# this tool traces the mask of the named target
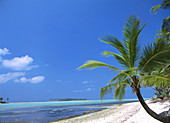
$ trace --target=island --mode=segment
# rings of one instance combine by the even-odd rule
[[[7,102],[2,100],[5,98],[2,97],[0,97],[0,104],[8,103]],[[5,99],[8,101],[9,101],[9,98]]]
[[[79,99],[73,98],[64,98],[62,99],[58,98],[54,99],[56,98],[52,99],[49,99],[49,101],[75,101],[84,100],[88,100],[86,99],[81,99],[77,98]]]

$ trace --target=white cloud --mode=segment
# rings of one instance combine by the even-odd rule
[[[30,66],[30,65],[33,61],[33,59],[27,55],[26,56],[20,57],[16,57],[10,60],[6,60],[8,59],[2,61],[2,66],[8,68],[12,69],[13,70],[31,70],[31,69],[39,66],[37,65]]]
[[[5,83],[11,80],[17,79],[17,78],[25,75],[25,73],[23,72],[10,72],[6,74],[0,74],[0,83]]]
[[[26,83],[27,82],[34,83],[38,83],[42,82],[45,78],[44,76],[36,76],[38,77],[29,78],[23,77],[19,79],[15,80],[15,82]]]
[[[86,91],[94,91],[96,89],[94,88],[87,88]]]
[[[38,77],[33,77],[30,82],[33,83],[38,83],[44,80],[46,78],[43,76],[36,76]]]
[[[1,49],[0,47],[0,55],[3,55],[10,54],[8,49],[7,48]]]
[[[96,82],[92,80],[86,81],[88,80],[86,80],[82,82],[83,84],[94,83]]]

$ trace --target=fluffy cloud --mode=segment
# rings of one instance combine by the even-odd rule
[[[3,55],[10,54],[8,49],[7,48],[1,49],[0,47],[0,55]]]
[[[23,77],[19,79],[15,80],[15,82],[26,83],[27,82],[34,83],[38,83],[42,82],[45,78],[44,76],[36,76],[38,77],[29,78]]]
[[[31,70],[32,68],[39,67],[37,65],[31,66],[30,65],[33,61],[33,59],[27,55],[26,56],[20,57],[16,57],[10,60],[3,60],[2,62],[2,66],[8,68],[12,69],[13,70]]]
[[[38,67],[38,65],[33,65],[32,66],[33,58],[29,57],[28,55],[20,57],[15,57],[12,59],[3,59],[2,56],[8,54],[10,54],[8,49],[7,48],[1,49],[0,47],[0,60],[1,66],[5,68],[9,68],[13,70],[21,71],[26,70],[32,70],[30,69]],[[5,83],[11,80],[15,81],[16,82],[24,83],[28,82],[33,83],[38,83],[42,82],[45,78],[44,76],[38,76],[31,78],[26,78],[25,76],[25,72],[10,72],[6,74],[0,74],[0,83]]]
[[[17,78],[25,75],[25,73],[23,72],[10,72],[6,74],[0,74],[0,83],[5,83],[11,80],[17,79]]]

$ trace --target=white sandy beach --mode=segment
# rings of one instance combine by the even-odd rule
[[[160,122],[156,120],[149,115],[148,115],[139,102],[132,102],[134,103],[130,103],[124,104],[118,107],[113,107],[109,109],[107,109],[94,113],[81,116],[64,120],[58,121],[55,123],[160,123]],[[164,111],[168,111],[170,107],[170,100],[167,101],[163,103],[159,102],[155,103],[150,103],[149,99],[148,101],[146,101],[149,107],[157,113],[159,114],[160,113]]]

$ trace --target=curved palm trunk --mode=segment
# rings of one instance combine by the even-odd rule
[[[169,118],[168,117],[164,117],[159,115],[149,108],[147,104],[145,102],[140,92],[140,89],[136,89],[136,93],[139,100],[141,104],[148,114],[154,118],[162,122],[166,123],[170,123]]]

